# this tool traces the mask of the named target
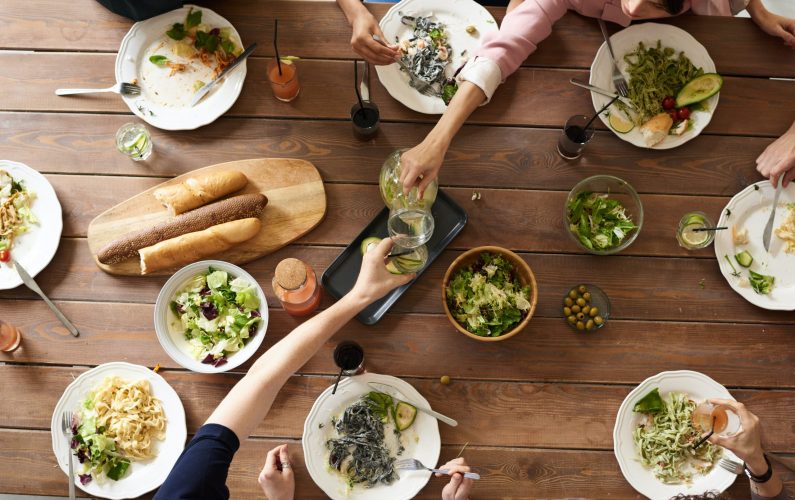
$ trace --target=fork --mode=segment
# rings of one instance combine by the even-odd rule
[[[431,97],[439,97],[441,94],[430,84],[418,78],[413,74],[405,63],[400,58],[395,62],[397,62],[408,75],[410,79],[410,86],[422,94]],[[373,34],[372,37],[375,41],[384,46],[387,47],[389,46],[383,41],[379,35]]]
[[[62,417],[62,430],[67,439],[67,444],[69,460],[68,464],[69,466],[69,496],[70,500],[75,500],[74,468],[73,461],[73,457],[71,445],[71,439],[69,435],[72,425],[73,415],[71,411],[64,411]]]
[[[102,89],[56,89],[55,94],[60,96],[67,95],[91,93],[113,92],[122,95],[128,95],[133,96],[140,95],[141,91],[141,87],[134,84],[124,82],[120,82],[108,88]]]
[[[604,39],[608,48],[611,57],[613,69],[612,74],[612,81],[619,95],[626,98],[628,95],[628,90],[627,83],[624,77],[621,73],[618,68],[617,62],[615,57],[606,25],[602,19],[599,19],[598,21]]]
[[[742,474],[744,470],[743,464],[734,461],[726,458],[721,458],[718,463],[719,466],[725,470],[733,474],[738,475]]]
[[[426,470],[435,473],[447,475],[452,475],[450,471],[445,469],[435,469],[426,467],[423,463],[416,459],[405,459],[395,462],[395,468],[399,470]],[[468,472],[463,474],[465,478],[474,479],[480,479],[480,475],[476,473]]]

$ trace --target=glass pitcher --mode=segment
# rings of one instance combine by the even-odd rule
[[[392,210],[407,209],[418,209],[430,212],[432,206],[436,198],[438,189],[438,184],[435,178],[426,189],[422,199],[419,198],[418,187],[413,187],[407,197],[403,191],[403,186],[400,180],[401,168],[400,170],[401,156],[407,149],[399,149],[390,154],[385,161],[380,172],[379,183],[382,198],[387,207]]]

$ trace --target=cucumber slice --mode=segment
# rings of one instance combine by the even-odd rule
[[[624,134],[629,132],[634,129],[634,123],[630,120],[627,119],[618,112],[611,111],[609,115],[609,125],[618,133]]]
[[[747,251],[743,251],[735,255],[735,258],[739,265],[746,268],[750,267],[754,260],[751,254]]]
[[[395,408],[393,416],[397,430],[402,431],[408,429],[414,422],[416,417],[417,411],[416,407],[404,402],[398,402]]]
[[[371,244],[375,245],[380,244],[381,238],[375,237],[367,237],[362,241],[360,249],[363,256],[368,250]]]
[[[679,108],[703,101],[720,91],[723,83],[723,79],[718,73],[707,73],[696,78],[687,83],[679,92],[676,97],[676,106]]]
[[[394,274],[402,274],[396,267],[393,261],[390,260],[386,265],[387,270],[391,273]]]

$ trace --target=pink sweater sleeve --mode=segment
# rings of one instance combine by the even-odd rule
[[[570,6],[568,0],[524,0],[524,2],[505,16],[499,31],[490,33],[484,37],[482,45],[475,51],[475,55],[489,59],[497,63],[501,71],[501,76],[503,80],[516,71],[525,59],[537,49],[537,45],[551,34],[553,24],[565,15]]]

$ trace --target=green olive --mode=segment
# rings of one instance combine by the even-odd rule
[[[577,290],[576,289],[572,289],[569,293],[568,296],[572,299],[576,299],[578,296]]]
[[[448,375],[445,375],[440,378],[440,382],[444,385],[449,385],[451,379],[450,378]]]
[[[588,291],[586,286],[584,285],[580,285],[578,288],[579,293],[583,294],[587,292]]]
[[[579,330],[583,330],[585,329],[585,325],[582,321],[578,321],[576,324],[576,328]]]
[[[599,312],[598,308],[594,306],[595,307],[591,307],[589,312],[587,313],[592,317],[598,316]]]
[[[596,325],[601,325],[604,323],[604,319],[600,316],[596,316],[593,320]]]
[[[575,304],[574,303],[573,299],[569,297],[566,297],[564,300],[564,305],[568,307],[570,307]]]
[[[571,315],[567,317],[567,321],[571,324],[575,324],[577,320],[577,318],[573,315]]]
[[[591,293],[589,292],[584,292],[582,296],[586,301],[590,301],[591,299]]]
[[[593,329],[594,327],[594,320],[590,319],[586,322],[586,329],[589,330]]]
[[[580,306],[575,304],[571,307],[571,311],[574,313],[578,313],[581,312],[581,308]]]
[[[581,309],[584,314],[589,314],[589,313],[591,309],[592,308],[588,305],[586,305],[581,308],[583,309]]]
[[[585,314],[581,312],[580,312],[576,314],[577,319],[580,321],[586,320],[585,319]]]
[[[581,306],[579,307],[583,307],[586,305],[586,301],[582,298],[581,297],[576,300],[577,305]]]
[[[564,307],[563,310],[564,316],[568,316],[571,315],[572,312],[570,307]]]

